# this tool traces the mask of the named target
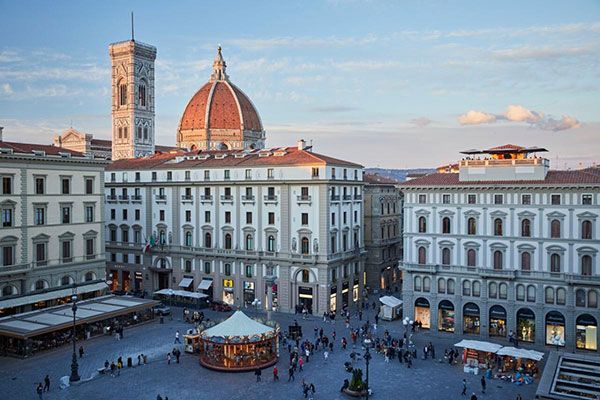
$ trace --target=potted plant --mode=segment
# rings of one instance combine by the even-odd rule
[[[351,397],[361,397],[366,396],[367,390],[366,385],[362,377],[362,369],[353,369],[352,373],[352,377],[347,387],[343,389],[344,393]]]

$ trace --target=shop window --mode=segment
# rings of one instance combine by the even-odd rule
[[[560,313],[556,311],[550,311],[546,316],[546,344],[556,346],[565,346],[565,321],[564,316]]]
[[[576,345],[577,349],[590,350],[594,351],[597,350],[597,320],[592,315],[584,314],[577,317],[576,322]]]

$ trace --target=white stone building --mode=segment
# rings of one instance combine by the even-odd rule
[[[598,299],[600,291],[600,175],[596,170],[566,171],[549,170],[549,160],[539,157],[531,157],[531,153],[546,150],[508,145],[486,150],[464,152],[468,156],[460,161],[458,173],[435,173],[406,182],[401,187],[404,193],[404,259],[402,265],[404,273],[404,313],[430,330],[488,338],[506,338],[510,331],[514,332],[520,343],[566,346],[568,350],[581,349],[597,351]]]
[[[2,219],[0,230],[0,315],[40,308],[59,303],[69,298],[74,287],[82,298],[91,297],[105,290],[104,228],[103,211],[104,204],[103,187],[105,161],[94,160],[81,154],[52,146],[9,142],[0,142],[0,176],[2,180],[2,190],[0,194],[0,204]]]

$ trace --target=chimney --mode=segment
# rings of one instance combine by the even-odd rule
[[[3,131],[4,127],[1,127],[0,125],[0,142],[3,141]]]
[[[306,146],[306,143],[304,139],[300,139],[297,143],[297,146],[298,150],[305,150]]]

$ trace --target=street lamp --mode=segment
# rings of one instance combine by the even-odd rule
[[[371,357],[369,350],[371,344],[371,340],[368,338],[364,339],[365,351],[364,357],[366,364],[366,400],[370,399],[369,398],[369,392],[370,388],[369,383],[369,365]]]
[[[80,377],[78,373],[78,367],[76,351],[76,339],[75,330],[76,318],[77,304],[76,306],[77,299],[77,295],[78,294],[74,293],[71,298],[72,302],[73,321],[72,338],[73,348],[71,368],[71,374],[69,380],[71,382],[76,382],[80,380]]]

